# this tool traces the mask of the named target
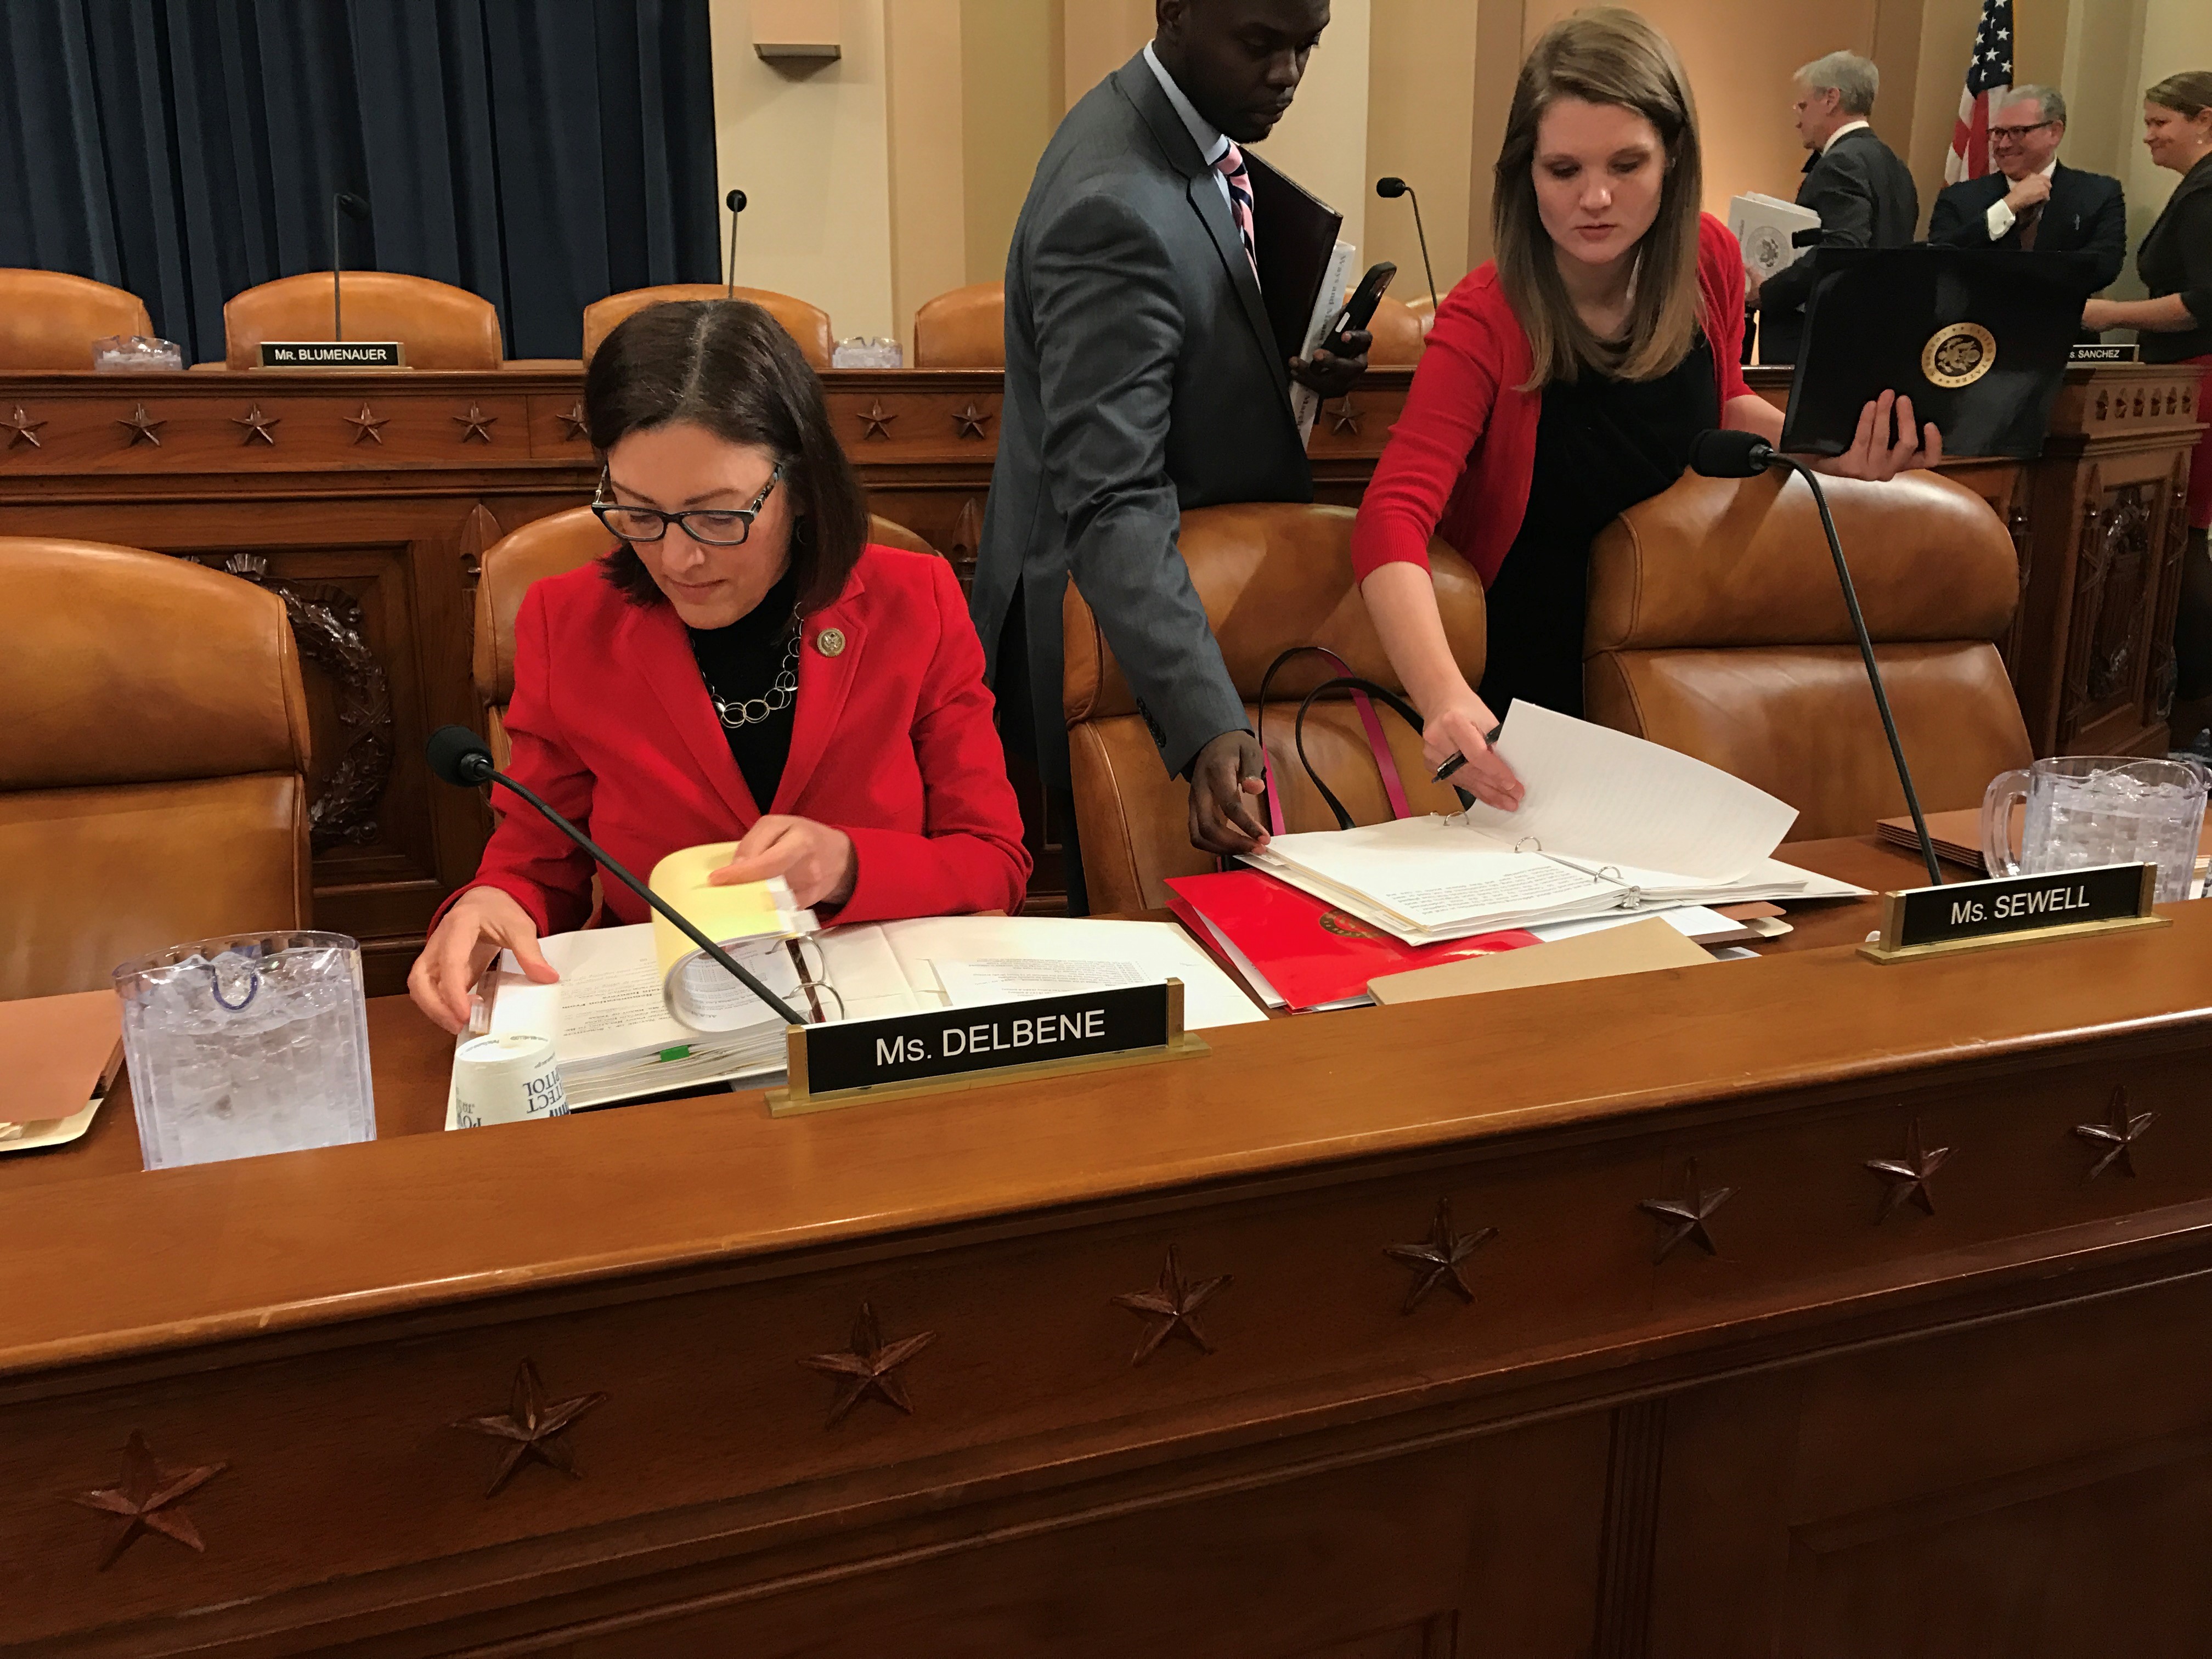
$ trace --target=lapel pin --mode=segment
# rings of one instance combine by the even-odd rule
[[[821,629],[816,635],[815,643],[817,649],[825,658],[836,658],[845,650],[847,642],[846,637],[842,630],[834,627]]]

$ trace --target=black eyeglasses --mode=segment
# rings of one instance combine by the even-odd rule
[[[2029,134],[2056,124],[2053,120],[2047,119],[2033,124],[2014,126],[1991,126],[1987,131],[1988,138],[1993,143],[2002,142],[2021,142]]]
[[[778,463],[757,497],[744,509],[692,509],[671,513],[651,507],[616,503],[605,500],[611,476],[605,469],[591,508],[606,528],[625,542],[636,543],[662,540],[672,525],[680,526],[695,542],[711,546],[734,546],[746,543],[751,526],[784,474],[784,465]]]

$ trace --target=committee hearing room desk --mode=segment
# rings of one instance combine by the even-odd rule
[[[1952,1659],[1963,1651],[2197,1654],[2212,1622],[2200,1546],[2212,1519],[2212,906],[2192,904],[2164,929],[1879,967],[1847,949],[1209,1031],[1209,1058],[772,1120],[758,1094],[725,1095],[450,1135],[435,1133],[450,1043],[398,1000],[372,1008],[379,1143],[143,1175],[106,1154],[0,1158],[0,1648],[21,1656],[747,1656],[1176,1653],[1262,1659],[1758,1654]],[[112,1149],[131,1132],[122,1097],[102,1115]],[[1832,864],[1871,872],[1887,856],[1860,846]]]
[[[580,368],[555,363],[487,373],[314,371],[0,374],[0,532],[112,541],[197,559],[285,592],[300,635],[313,721],[316,921],[364,940],[373,989],[398,991],[437,902],[472,873],[489,823],[480,800],[433,787],[419,757],[426,733],[446,723],[483,724],[470,679],[474,580],[483,549],[520,524],[586,501],[599,473],[583,426]],[[1954,461],[1945,469],[1991,501],[2020,548],[2024,604],[2006,651],[2037,752],[2162,752],[2184,530],[2181,490],[2199,422],[2193,369],[2122,364],[2071,372],[2041,461]],[[997,438],[1003,379],[995,371],[846,371],[823,375],[831,416],[880,514],[916,530],[964,573],[972,568]],[[1320,499],[1356,503],[1404,401],[1412,371],[1383,368],[1321,415],[1310,446]],[[1061,892],[1058,859],[1033,823],[1037,898]],[[1753,385],[1780,402],[1787,371],[1752,370]]]

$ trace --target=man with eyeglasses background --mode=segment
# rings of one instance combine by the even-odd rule
[[[1988,133],[1997,171],[1946,187],[1932,209],[1928,240],[1931,245],[2028,251],[2072,256],[2081,267],[2084,293],[2102,289],[2119,276],[2127,256],[2126,211],[2121,183],[2116,179],[2066,167],[2057,159],[2066,126],[2066,104],[2056,89],[2023,84],[1995,112]]]

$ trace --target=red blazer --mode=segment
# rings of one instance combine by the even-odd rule
[[[1525,517],[1537,440],[1541,392],[1517,391],[1534,371],[1528,339],[1500,287],[1494,263],[1486,263],[1456,285],[1439,309],[1401,415],[1392,431],[1358,513],[1351,550],[1357,579],[1390,562],[1427,562],[1427,542],[1437,534],[1473,563],[1486,587],[1492,582]],[[1702,325],[1713,350],[1720,404],[1751,393],[1740,366],[1744,326],[1745,274],[1739,244],[1723,222],[1704,214],[1700,223],[1698,264]]]
[[[835,919],[850,922],[1018,908],[1030,867],[1016,799],[1006,777],[979,643],[951,566],[937,557],[871,544],[833,604],[805,618],[791,750],[769,811],[811,818],[847,831],[857,850],[856,886]],[[514,750],[508,770],[643,878],[666,854],[696,844],[738,839],[763,815],[730,751],[677,614],[667,604],[631,604],[593,564],[532,584],[517,617],[514,693],[505,719]],[[533,811],[510,798],[471,885],[496,885],[514,896],[545,933],[582,927],[591,910],[592,861]],[[601,883],[609,925],[647,920],[643,902],[611,879]],[[844,648],[833,658],[818,647],[825,629],[842,632]]]

